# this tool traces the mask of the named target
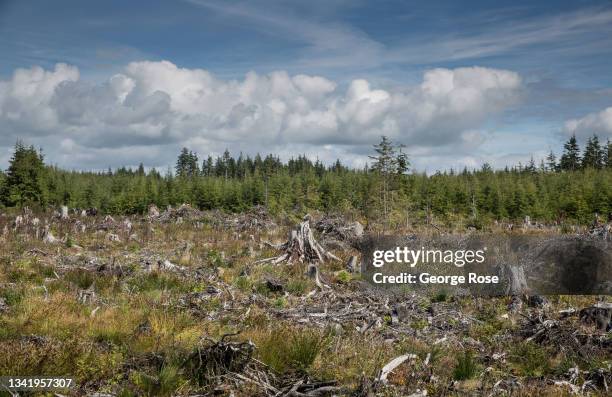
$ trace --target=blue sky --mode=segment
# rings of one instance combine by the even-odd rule
[[[431,171],[441,168],[477,167],[486,161],[500,167],[558,150],[566,136],[575,133],[582,141],[595,132],[604,140],[612,135],[612,1],[503,2],[405,1],[207,1],[4,1],[0,2],[0,168],[4,168],[16,138],[44,147],[48,160],[69,168],[92,169],[144,163],[159,168],[171,163],[180,146],[192,146],[202,157],[229,148],[233,151],[278,153],[285,158],[302,153],[328,161],[339,157],[354,165],[361,165],[380,134],[385,133],[409,146],[416,169]]]

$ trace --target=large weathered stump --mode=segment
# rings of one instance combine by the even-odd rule
[[[339,258],[321,246],[315,239],[310,226],[310,216],[306,215],[296,229],[291,231],[288,241],[280,245],[269,244],[274,248],[284,251],[281,255],[274,257],[261,260],[255,263],[260,263],[271,262],[275,264],[283,262],[292,263],[296,262],[305,263],[313,263],[313,264],[325,262],[325,260],[339,260]]]

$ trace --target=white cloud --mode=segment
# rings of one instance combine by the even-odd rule
[[[612,139],[612,107],[608,107],[602,111],[588,114],[581,118],[569,120],[565,122],[564,131],[566,135],[570,135],[574,134],[579,138],[586,139],[596,133],[600,139],[605,138]]]
[[[425,72],[422,84],[401,92],[372,87],[368,80],[358,79],[343,87],[321,76],[291,75],[283,71],[262,75],[251,72],[242,80],[220,80],[205,70],[180,68],[168,61],[129,63],[121,74],[111,75],[105,83],[95,84],[80,80],[77,68],[58,63],[53,72],[37,68],[17,70],[9,81],[0,81],[0,127],[5,133],[0,138],[0,145],[11,145],[16,138],[41,140],[40,145],[56,142],[49,150],[58,151],[69,163],[71,151],[80,151],[80,156],[71,158],[93,159],[88,153],[109,153],[111,148],[122,148],[122,153],[147,151],[165,153],[164,148],[192,144],[202,154],[221,151],[226,147],[237,150],[286,153],[292,148],[315,153],[325,144],[336,147],[338,156],[360,155],[383,134],[416,148],[433,148],[446,145],[477,146],[483,142],[483,135],[475,131],[491,116],[513,105],[520,96],[522,85],[521,76],[511,71],[477,67],[452,69],[436,69]],[[174,156],[173,152],[156,160],[169,164]],[[102,160],[115,166],[123,158],[118,157]],[[81,167],[81,163],[65,165]],[[326,149],[326,158],[332,155]]]
[[[76,81],[80,78],[78,68],[58,63],[53,71],[46,71],[39,67],[34,67],[30,69],[19,69],[15,71],[11,80],[7,81],[0,81],[0,120],[7,122],[18,122],[26,120],[31,129],[41,131],[54,128],[58,125],[57,114],[49,105],[57,87],[62,83]]]

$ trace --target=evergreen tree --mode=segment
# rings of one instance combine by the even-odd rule
[[[201,174],[204,176],[209,177],[214,175],[214,165],[212,156],[209,155],[206,160],[203,161],[202,164]]]
[[[191,159],[189,150],[185,146],[181,151],[178,157],[177,162],[175,167],[176,175],[180,177],[186,177],[188,174],[189,167]]]
[[[578,169],[580,166],[580,150],[575,135],[571,135],[573,136],[564,144],[564,151],[560,159],[560,169],[567,171],[572,171]]]
[[[393,188],[394,176],[399,175],[403,175],[409,168],[410,163],[407,155],[402,150],[405,145],[395,145],[388,137],[383,135],[380,142],[373,147],[377,155],[368,157],[374,160],[372,168],[376,174],[381,176],[381,197],[383,204],[383,211],[386,217],[389,211],[390,193]]]
[[[226,180],[228,179],[228,178],[231,174],[231,163],[230,165],[231,156],[228,149],[226,149],[223,154],[222,162],[223,166],[223,174]]]
[[[196,153],[190,151],[189,154],[188,158],[187,171],[187,175],[190,177],[195,177],[199,175],[200,174],[198,157]]]
[[[386,218],[388,214],[389,188],[389,176],[395,172],[396,168],[396,163],[395,150],[392,143],[387,137],[383,135],[379,144],[373,146],[377,156],[368,156],[375,161],[374,162],[371,167],[377,174],[381,176],[382,181],[380,190],[383,207],[383,212]]]
[[[525,172],[533,174],[537,171],[535,163],[533,156],[532,156],[528,164],[525,168],[524,170]]]
[[[582,166],[585,168],[594,168],[599,169],[603,167],[604,163],[604,152],[600,145],[597,135],[593,135],[592,137],[588,139],[585,149],[584,154],[582,161]]]
[[[177,159],[177,162],[175,168],[177,176],[182,178],[189,177],[195,177],[200,174],[197,154],[187,149],[188,148],[183,148]]]
[[[402,150],[405,146],[404,145],[400,145],[399,150],[399,152],[396,158],[397,170],[395,171],[399,174],[404,174],[408,171],[410,166],[410,162],[407,154],[402,151]]]
[[[556,157],[553,151],[551,150],[546,159],[546,167],[548,171],[553,172],[557,171],[558,170],[558,166],[557,162]]]
[[[137,172],[138,175],[140,176],[144,176],[145,174],[144,166],[142,162],[139,165]]]
[[[8,172],[0,177],[0,203],[11,206],[47,203],[56,206],[63,204],[83,208],[95,207],[104,212],[126,214],[143,213],[150,202],[162,207],[187,203],[203,209],[218,209],[226,211],[241,211],[253,205],[267,204],[271,213],[314,210],[327,211],[354,211],[368,218],[385,214],[385,224],[405,222],[404,214],[414,220],[424,215],[429,221],[435,216],[441,223],[470,218],[474,220],[499,219],[516,220],[528,215],[543,221],[552,221],[564,217],[575,222],[589,222],[594,212],[609,213],[612,194],[612,170],[588,167],[560,173],[529,172],[535,165],[508,167],[504,170],[495,171],[486,163],[478,172],[471,170],[440,172],[430,176],[415,173],[407,174],[401,164],[401,148],[384,138],[373,157],[372,168],[349,169],[339,161],[329,164],[300,155],[283,164],[275,155],[233,158],[228,152],[217,158],[216,164],[211,156],[201,164],[203,172],[198,172],[197,154],[187,149],[182,150],[177,159],[177,178],[170,167],[165,177],[153,169],[147,173],[143,164],[134,170],[127,168],[97,172],[66,171],[55,167],[44,167],[42,156],[33,149],[19,144]],[[548,156],[546,170],[552,170],[555,162]],[[607,155],[610,147],[607,142],[602,153]],[[22,179],[41,183],[21,183]],[[21,175],[36,175],[32,179]],[[39,171],[24,172],[25,168]]]
[[[17,142],[15,146],[14,153],[10,161],[4,182],[0,191],[0,199],[5,206],[46,205],[45,170],[43,155],[35,150],[33,146],[25,147],[21,142]]]
[[[395,149],[392,142],[387,137],[383,135],[379,144],[373,146],[375,151],[379,155],[375,156],[368,156],[375,161],[372,165],[373,170],[383,175],[388,175],[395,173],[396,169],[397,161],[395,155]]]

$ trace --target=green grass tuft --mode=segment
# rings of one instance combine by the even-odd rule
[[[453,374],[453,378],[456,380],[463,380],[472,379],[476,375],[477,367],[475,362],[473,358],[472,352],[468,350],[461,355],[457,356],[457,363],[454,369]]]

